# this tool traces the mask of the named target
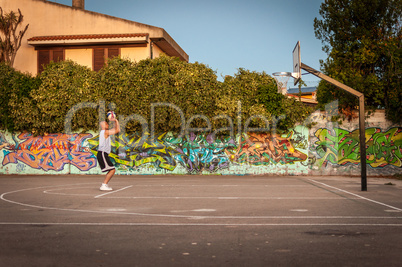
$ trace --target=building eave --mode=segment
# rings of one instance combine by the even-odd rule
[[[111,44],[124,44],[149,43],[149,34],[89,34],[87,35],[70,35],[48,36],[40,36],[32,37],[28,39],[28,44],[35,47],[42,46],[55,46],[88,45]]]

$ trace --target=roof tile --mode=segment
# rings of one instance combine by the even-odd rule
[[[28,41],[45,41],[64,40],[69,40],[90,39],[108,39],[115,38],[136,37],[145,37],[150,35],[147,33],[132,33],[130,34],[98,34],[78,35],[69,35],[49,36],[37,36],[29,38]]]

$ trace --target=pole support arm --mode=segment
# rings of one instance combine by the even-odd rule
[[[357,91],[354,89],[341,83],[330,77],[308,66],[303,63],[301,63],[301,68],[306,71],[338,87],[354,95],[359,98],[362,96],[364,96],[361,92]]]
[[[301,69],[302,69],[332,84],[337,87],[346,91],[359,98],[359,130],[360,152],[361,174],[361,191],[367,191],[367,180],[366,157],[366,151],[365,128],[365,114],[364,97],[363,93],[359,92],[352,88],[343,84],[328,76],[308,66],[301,62]]]

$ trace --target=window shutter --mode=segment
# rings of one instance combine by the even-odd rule
[[[99,71],[104,65],[105,61],[104,48],[94,48],[93,51],[94,57],[93,70],[95,71]]]
[[[46,50],[38,50],[38,73],[40,73],[44,70],[44,66],[45,66],[50,63],[50,51]]]
[[[108,48],[108,58],[112,58],[118,56],[119,56],[119,48]]]
[[[63,51],[64,50],[54,50],[53,53],[53,61],[56,62],[62,61],[64,60]]]

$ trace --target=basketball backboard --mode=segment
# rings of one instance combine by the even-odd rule
[[[292,76],[294,79],[294,85],[295,85],[300,81],[301,77],[301,64],[300,45],[300,41],[298,41],[293,51],[293,69]]]

